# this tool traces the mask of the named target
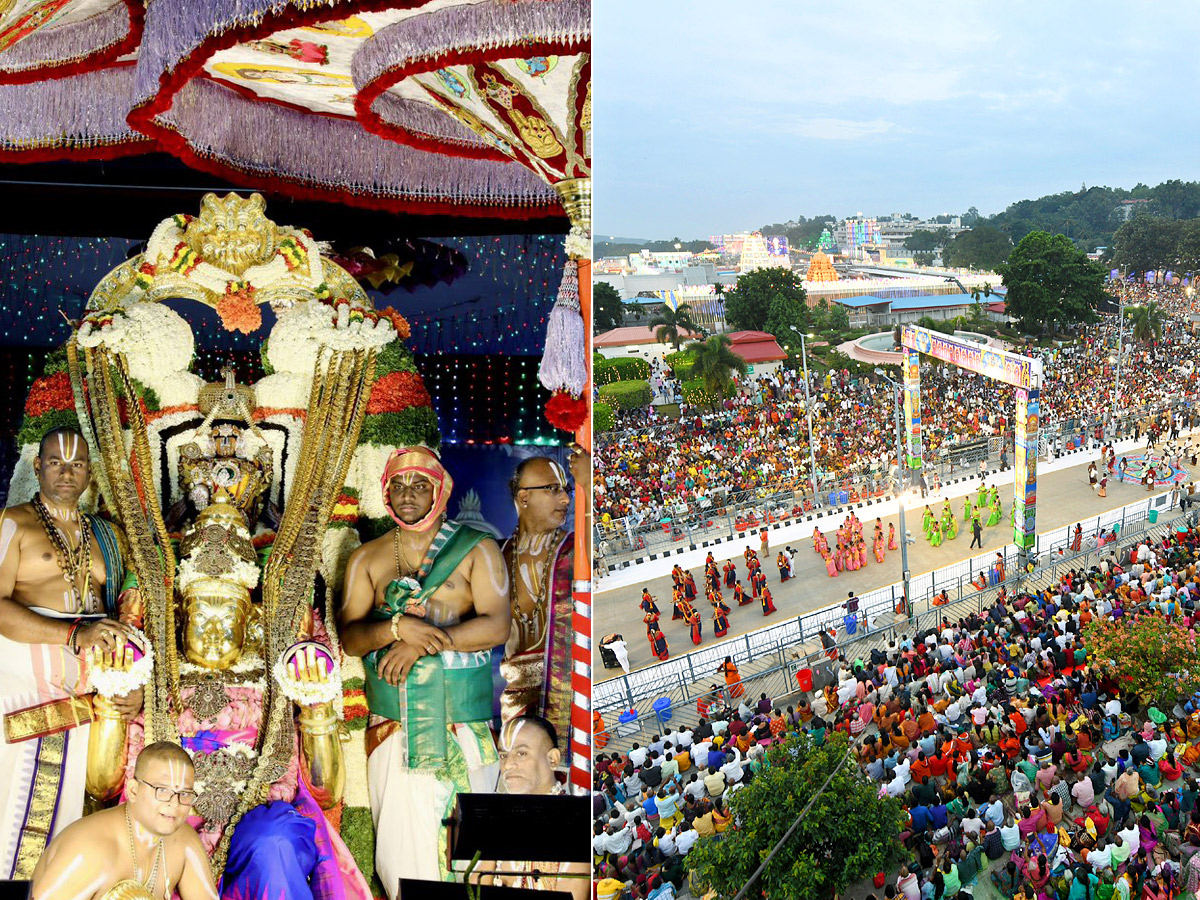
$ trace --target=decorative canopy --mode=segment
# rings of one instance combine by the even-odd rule
[[[586,0],[148,0],[144,7],[136,0],[0,0],[0,159],[103,158],[163,149],[194,167],[249,186],[383,210],[522,219],[554,215],[562,208],[550,184],[586,179],[590,171],[590,27]]]

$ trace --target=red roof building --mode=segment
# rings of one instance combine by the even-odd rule
[[[647,326],[626,326],[612,329],[594,338],[593,343],[594,348],[610,348],[661,343],[654,332],[658,329],[652,329]],[[699,339],[700,335],[686,331],[680,337],[685,340],[694,340]]]
[[[749,364],[754,364],[786,360],[788,355],[780,346],[773,335],[759,331],[741,331],[728,334],[732,345],[730,349]]]

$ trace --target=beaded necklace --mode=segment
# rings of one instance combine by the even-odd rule
[[[76,547],[71,548],[62,530],[54,522],[51,514],[38,492],[33,498],[32,504],[36,514],[48,538],[55,550],[57,563],[65,580],[71,587],[75,608],[71,612],[85,612],[90,610],[92,595],[90,521],[86,514],[80,513],[80,538]],[[86,575],[84,590],[80,589],[80,574]]]

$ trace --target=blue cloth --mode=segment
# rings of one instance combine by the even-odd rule
[[[912,826],[914,832],[921,832],[927,829],[931,821],[930,811],[927,807],[919,805],[911,808]]]
[[[232,839],[221,887],[221,900],[273,900],[285,897],[289,900],[311,900],[314,896],[307,879],[318,862],[315,823],[301,814],[288,802],[274,801],[252,808],[238,823]]]
[[[929,811],[932,823],[935,829],[946,827],[948,823],[948,814],[947,807],[943,804],[930,807]]]

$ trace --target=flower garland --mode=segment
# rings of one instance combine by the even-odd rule
[[[254,588],[258,584],[259,576],[258,565],[242,559],[235,559],[225,573],[221,576],[222,580],[233,581],[249,590]],[[181,594],[186,592],[190,585],[199,579],[210,579],[210,575],[197,569],[195,561],[190,558],[185,558],[179,562],[176,582],[178,589]]]
[[[128,642],[134,646],[134,660],[128,669],[93,665],[88,667],[88,682],[90,687],[103,697],[108,698],[123,696],[148,684],[153,670],[154,660],[153,648],[146,636],[139,630],[131,626],[126,626],[135,640]]]
[[[284,651],[276,662],[272,670],[273,675],[282,693],[295,703],[306,706],[332,702],[342,693],[342,683],[340,667],[324,646],[312,641],[304,641],[296,644]],[[318,664],[322,659],[330,664],[323,680],[315,682],[300,681],[290,664],[303,652],[314,648]]]
[[[223,327],[228,331],[239,331],[248,335],[253,333],[261,327],[263,321],[261,309],[255,300],[256,288],[244,281],[232,281],[227,284],[225,292],[216,303],[216,310],[222,321]]]
[[[432,400],[420,376],[416,373],[400,371],[387,374],[377,379],[372,388],[367,408],[367,415],[388,412],[399,412],[413,406],[432,406]]]
[[[164,304],[148,302],[136,302],[119,311],[105,311],[91,314],[81,323],[78,333],[78,343],[84,347],[107,346],[112,352],[124,354],[128,362],[130,377],[157,390],[163,405],[172,405],[159,389],[161,383],[177,375],[186,373],[194,356],[195,343],[191,328],[183,317]]]
[[[276,374],[311,376],[322,346],[338,350],[380,350],[397,336],[390,317],[359,308],[353,308],[345,301],[334,304],[321,301],[298,304],[280,313],[268,339],[267,360]]]
[[[52,375],[39,378],[34,382],[25,404],[25,415],[34,418],[53,411],[74,410],[75,406],[69,375],[63,370]]]

